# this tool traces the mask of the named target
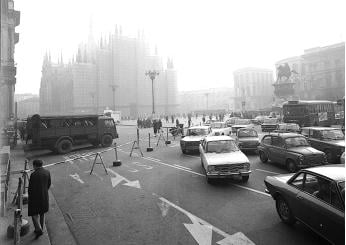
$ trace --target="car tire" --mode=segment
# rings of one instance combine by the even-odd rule
[[[249,178],[249,176],[242,176],[242,182],[244,183],[248,182]]]
[[[264,163],[268,162],[268,158],[265,153],[266,152],[260,151],[259,152],[259,156],[262,163]]]
[[[71,140],[65,139],[61,140],[57,145],[56,150],[59,154],[66,154],[72,151],[72,147],[73,147]]]
[[[287,170],[291,173],[295,173],[297,170],[297,165],[293,160],[289,159],[288,158],[286,165]]]
[[[110,135],[106,134],[107,135],[103,135],[101,141],[101,145],[104,147],[108,147],[112,145],[113,141],[113,139]]]
[[[334,157],[331,151],[332,150],[327,149],[325,150],[324,151],[325,155],[326,153],[327,162],[330,164],[334,163]]]
[[[296,221],[288,204],[285,199],[280,196],[276,198],[276,208],[279,216],[283,223],[293,225]]]

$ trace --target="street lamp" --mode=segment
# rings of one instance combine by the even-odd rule
[[[111,85],[108,85],[111,87],[113,94],[113,109],[115,112],[116,107],[115,102],[115,91],[118,87],[118,85],[113,85],[115,84]]]
[[[159,72],[154,70],[152,71],[150,70],[146,72],[145,75],[150,77],[150,78],[152,82],[152,112],[153,116],[155,114],[154,101],[154,81],[156,76],[159,75]]]

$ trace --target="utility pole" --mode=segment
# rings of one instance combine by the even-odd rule
[[[152,115],[156,114],[155,113],[155,108],[154,104],[155,106],[154,97],[154,83],[155,77],[159,75],[159,72],[154,70],[152,71],[150,70],[146,72],[145,75],[150,77],[150,78],[152,82]]]
[[[111,87],[113,95],[113,110],[115,111],[116,110],[115,99],[115,91],[118,87],[118,85],[113,85],[115,84],[112,85],[108,85]]]

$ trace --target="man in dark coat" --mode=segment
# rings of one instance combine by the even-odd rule
[[[28,189],[28,216],[32,216],[33,223],[35,228],[36,239],[43,234],[45,219],[44,215],[49,209],[49,200],[48,189],[50,188],[51,182],[50,172],[42,167],[43,163],[42,160],[34,160],[33,163],[34,171],[30,177]]]

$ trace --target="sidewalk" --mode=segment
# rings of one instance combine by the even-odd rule
[[[28,218],[28,205],[23,205],[22,218],[28,221],[30,225],[30,229],[28,233],[20,238],[20,245],[27,245],[31,244],[40,245],[61,245],[74,245],[76,243],[68,227],[51,191],[49,191],[50,209],[46,216],[46,227],[42,236],[35,240],[34,227],[30,216]],[[16,206],[9,204],[6,209],[5,217],[0,217],[0,245],[13,245],[15,240],[7,238],[7,228],[11,223],[13,226],[14,212]],[[12,148],[10,153],[11,165],[11,171],[22,170],[24,169],[24,162],[26,158],[26,155],[24,151],[22,142],[19,140],[17,145],[13,150]],[[22,176],[20,174],[11,175],[8,203],[11,203],[18,185],[18,178]],[[1,173],[3,175],[7,167],[2,162]],[[31,161],[28,167],[31,169],[32,167]]]

